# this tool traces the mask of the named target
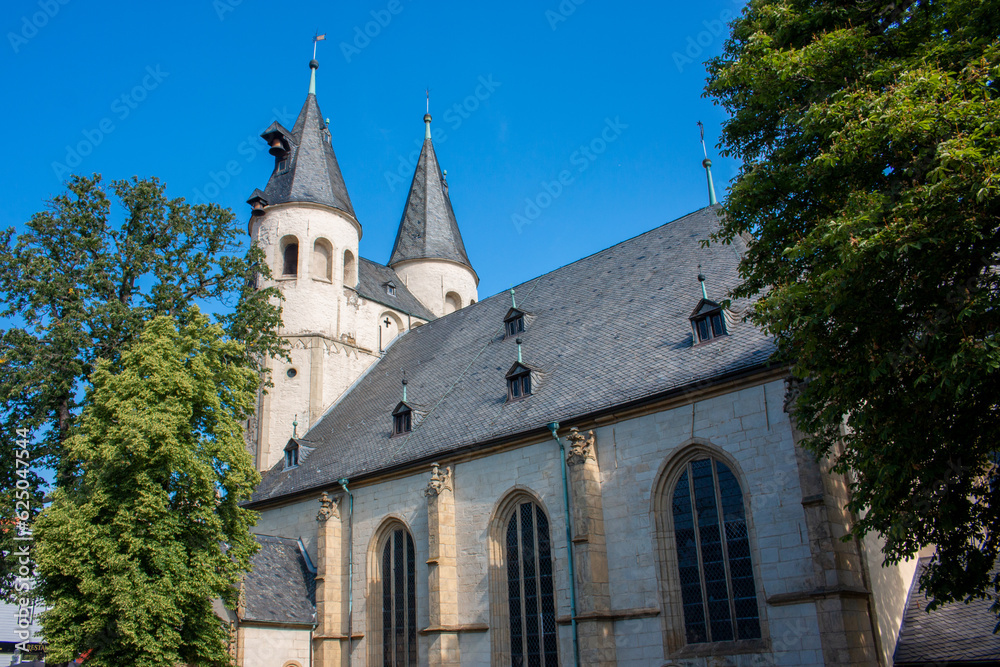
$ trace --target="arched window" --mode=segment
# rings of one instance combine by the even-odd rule
[[[444,311],[445,315],[451,313],[461,308],[462,304],[460,295],[455,292],[448,292],[445,298]]]
[[[287,277],[295,277],[298,273],[298,242],[295,236],[287,236],[282,239],[280,246],[281,250],[282,265],[281,275]]]
[[[418,658],[416,627],[416,588],[414,543],[411,534],[401,522],[394,520],[386,524],[380,532],[370,559],[371,591],[368,608],[371,639],[369,646],[369,664],[387,667],[416,667]]]
[[[311,271],[312,277],[323,280],[332,281],[333,248],[331,243],[327,240],[322,238],[316,240],[314,244]]]
[[[357,263],[354,254],[349,250],[345,250],[344,255],[344,273],[343,275],[344,285],[350,287],[355,287],[358,281],[357,274]]]
[[[661,479],[657,494],[656,516],[661,560],[661,591],[668,608],[665,616],[668,620],[667,637],[668,651],[674,651],[687,644],[697,644],[759,640],[762,636],[762,623],[751,553],[746,504],[741,486],[732,466],[706,447],[695,446],[684,454]]]
[[[554,590],[552,548],[548,518],[541,506],[525,493],[516,493],[506,500],[495,515],[491,536],[491,633],[494,664],[529,665],[552,667],[558,665],[558,653]]]

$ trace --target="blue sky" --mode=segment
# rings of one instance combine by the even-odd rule
[[[314,31],[328,35],[319,46],[317,95],[323,115],[330,118],[334,146],[363,232],[361,255],[382,263],[388,260],[423,132],[424,90],[429,87],[438,158],[448,177],[453,205],[484,297],[648,230],[708,204],[697,121],[703,120],[719,198],[739,165],[718,155],[714,147],[725,112],[702,97],[705,60],[721,52],[729,21],[744,3],[725,0],[697,3],[612,3],[605,0],[553,0],[464,3],[421,0],[369,0],[354,3],[205,0],[164,3],[7,0],[4,4],[0,65],[4,90],[0,119],[7,130],[8,157],[2,167],[5,197],[0,226],[19,226],[58,192],[69,173],[102,173],[106,179],[155,176],[165,181],[169,195],[212,200],[235,210],[242,227],[250,216],[245,201],[255,187],[264,188],[273,165],[258,134],[276,118],[290,127],[306,96]]]

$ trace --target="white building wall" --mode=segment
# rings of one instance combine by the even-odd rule
[[[288,661],[297,661],[301,667],[310,667],[310,630],[274,627],[264,627],[244,626],[241,630],[244,634],[244,658],[243,667],[284,667]]]
[[[394,265],[394,269],[409,289],[435,316],[440,317],[453,311],[446,305],[446,296],[454,291],[460,298],[460,308],[478,300],[477,284],[478,280],[474,272],[469,267],[447,260],[427,259],[425,260],[410,260]]]

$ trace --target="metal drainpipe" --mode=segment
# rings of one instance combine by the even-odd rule
[[[353,582],[353,495],[348,488],[348,479],[344,478],[337,481],[348,496],[349,502],[349,561],[348,584],[348,639],[349,643],[348,660],[350,662],[353,651],[353,596],[352,592]]]
[[[570,585],[571,622],[573,641],[574,665],[580,667],[578,633],[576,616],[577,612],[575,589],[575,571],[572,538],[572,518],[570,506],[566,459],[564,445],[557,433],[559,426],[559,422],[552,422],[547,425],[559,445],[563,486],[564,505],[566,514],[566,539],[567,543]]]

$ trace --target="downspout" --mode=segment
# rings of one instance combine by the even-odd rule
[[[348,660],[351,661],[350,657],[353,652],[353,596],[352,592],[353,582],[353,495],[348,488],[348,479],[343,478],[337,481],[348,496],[349,504],[349,553],[348,590],[348,643],[349,641]]]
[[[564,444],[557,434],[559,426],[558,422],[552,422],[547,425],[551,432],[553,437],[559,445],[563,486],[564,505],[566,516],[566,541],[567,545],[570,583],[571,621],[573,643],[574,665],[580,667],[577,619],[577,610],[575,590],[575,573],[572,537],[572,518],[570,506],[566,458]]]

